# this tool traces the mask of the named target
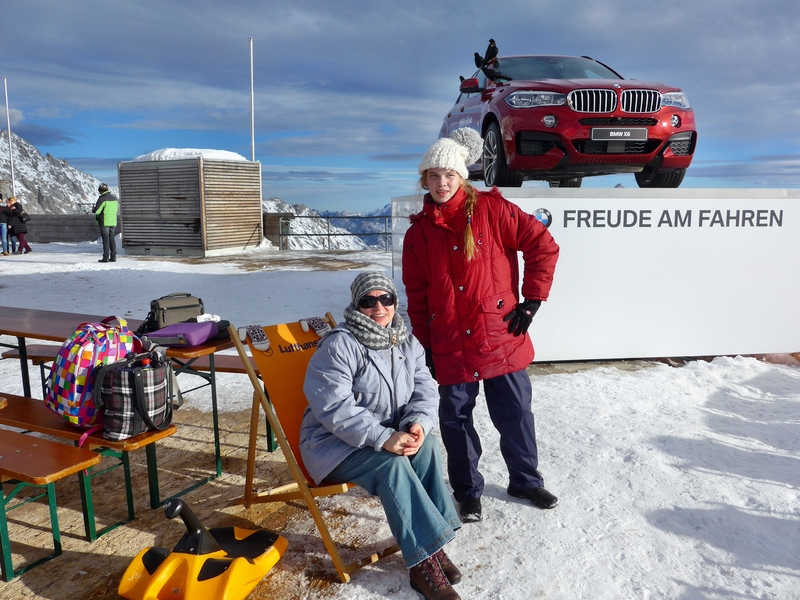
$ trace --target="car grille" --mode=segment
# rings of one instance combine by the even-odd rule
[[[647,153],[647,142],[643,141],[611,141],[613,142],[585,140],[574,144],[579,153],[586,154],[643,154]],[[609,148],[609,144],[618,145],[615,147]]]
[[[569,105],[575,112],[592,113],[609,113],[615,111],[617,107],[617,92],[613,90],[595,89],[582,89],[570,92],[567,97]],[[655,90],[622,90],[620,107],[626,113],[651,113],[658,112],[661,107],[661,93]]]
[[[585,118],[579,120],[580,124],[586,126],[653,126],[657,124],[659,120],[652,118],[598,117],[593,118]]]
[[[681,140],[679,141],[674,141],[670,143],[670,148],[675,155],[684,156],[689,155],[691,151],[691,140]]]
[[[520,139],[519,145],[520,149],[519,154],[527,156],[540,156],[545,154],[554,147],[554,143],[549,141],[532,140]]]
[[[539,132],[521,131],[517,133],[516,146],[517,153],[524,156],[541,156],[546,154],[555,147],[558,141],[558,137],[552,134]]]
[[[567,97],[569,105],[575,112],[594,113],[609,113],[615,110],[617,106],[617,93],[613,90],[593,89],[572,90]]]
[[[633,113],[647,113],[658,112],[661,107],[661,93],[655,90],[623,90],[621,96],[621,107],[624,112]]]

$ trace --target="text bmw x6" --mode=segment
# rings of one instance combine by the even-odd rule
[[[523,180],[547,180],[552,187],[580,187],[583,177],[633,172],[639,187],[675,188],[679,186],[692,159],[697,139],[694,114],[684,93],[678,88],[658,83],[627,80],[605,65],[588,57],[529,55],[496,58],[490,69],[480,69],[470,78],[462,81],[458,100],[445,118],[440,138],[464,126],[476,129],[484,139],[483,160],[470,167],[470,179],[483,179],[487,186],[520,186]]]

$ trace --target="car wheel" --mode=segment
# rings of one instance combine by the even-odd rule
[[[668,172],[660,172],[649,168],[645,168],[639,173],[635,173],[635,178],[637,183],[640,188],[678,188],[682,182],[686,173],[686,169],[678,169]]]
[[[582,177],[578,177],[574,178],[553,180],[548,180],[549,186],[552,188],[577,188],[581,187],[583,179]]]
[[[522,173],[508,168],[503,147],[501,133],[497,123],[491,123],[484,137],[483,164],[484,183],[489,187],[521,187],[523,179]]]

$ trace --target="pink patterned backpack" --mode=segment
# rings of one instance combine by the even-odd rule
[[[47,392],[44,399],[47,407],[77,427],[90,428],[96,424],[101,413],[96,407],[93,398],[94,377],[96,369],[105,364],[121,360],[130,352],[141,352],[141,342],[129,331],[126,320],[120,317],[110,316],[97,323],[84,323],[64,342],[53,364],[46,384]]]

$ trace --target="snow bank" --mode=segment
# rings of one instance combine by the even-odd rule
[[[201,158],[217,160],[238,161],[247,161],[246,158],[237,153],[222,150],[206,149],[178,148],[165,148],[135,157],[132,162],[162,161]]]

